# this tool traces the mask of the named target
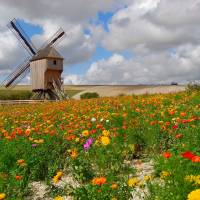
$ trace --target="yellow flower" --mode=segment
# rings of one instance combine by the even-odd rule
[[[73,150],[69,150],[69,153],[72,159],[76,159],[78,155],[78,153],[76,149],[71,149]]]
[[[115,198],[110,199],[113,200],[117,200],[117,198],[113,197]]]
[[[33,138],[29,137],[29,140],[31,141],[35,140]]]
[[[60,170],[58,173],[57,171],[57,174],[53,177],[53,181],[54,183],[58,183],[58,182],[61,178],[63,174]]]
[[[26,165],[25,160],[21,159],[19,159],[18,161],[17,159],[17,164],[20,166],[25,166]]]
[[[64,173],[60,171],[56,173],[58,174],[55,176],[61,177],[63,174]]]
[[[58,196],[53,199],[55,200],[63,200],[63,197],[59,196]]]
[[[130,178],[128,181],[128,186],[132,187],[137,185],[139,182],[138,178],[134,177],[136,178]]]
[[[86,137],[89,136],[89,131],[88,130],[84,130],[82,133],[82,135]]]
[[[32,141],[35,143],[40,144],[44,143],[44,141],[45,140],[41,139],[36,140],[38,139]]]
[[[151,180],[152,177],[147,175],[145,177],[144,175],[144,180],[147,181]]]
[[[114,189],[112,190],[117,189],[118,185],[115,183],[114,182],[111,186],[111,188]]]
[[[193,191],[188,194],[188,200],[200,200],[200,189],[197,189]]]
[[[187,175],[185,178],[186,181],[193,183],[196,185],[200,185],[200,175],[195,175],[197,176],[191,175]]]
[[[167,171],[162,171],[160,174],[160,178],[163,179],[164,179],[168,176],[170,176],[170,173]]]
[[[95,143],[96,146],[99,146],[100,142],[99,140],[96,140]]]
[[[110,144],[110,138],[106,136],[102,136],[101,139],[102,144],[106,146],[106,145]]]
[[[6,194],[4,193],[0,193],[0,200],[4,200],[6,198]]]
[[[39,139],[38,142],[41,143],[39,144],[44,143],[44,139]]]
[[[106,137],[110,136],[110,131],[108,130],[103,130],[102,134],[105,136],[108,136]]]

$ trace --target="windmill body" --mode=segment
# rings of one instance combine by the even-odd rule
[[[63,57],[58,53],[54,47],[47,47],[47,48],[40,50],[30,61],[31,81],[32,89],[34,92],[39,91],[43,91],[52,90],[54,89],[53,85],[53,81],[57,81],[61,82],[61,74],[63,70]]]
[[[22,64],[17,67],[15,71],[8,76],[3,83],[6,88],[13,87],[21,81],[25,77],[27,73],[31,72],[31,79],[32,91],[35,93],[33,97],[35,99],[62,99],[66,98],[63,89],[62,91],[62,86],[61,75],[63,71],[63,61],[64,59],[58,52],[55,48],[55,44],[66,34],[61,28],[38,50],[34,46],[31,41],[17,22],[17,20],[15,19],[9,23],[9,27],[13,32],[26,49],[27,49],[31,56],[31,58],[27,58]]]

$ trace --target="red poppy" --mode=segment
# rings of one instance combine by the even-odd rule
[[[170,124],[170,122],[168,121],[164,124],[167,126],[171,125]]]
[[[193,160],[192,159],[195,155],[191,152],[189,151],[187,151],[181,154],[182,156],[183,157],[187,159]]]
[[[169,152],[164,152],[163,155],[163,157],[167,159],[171,157],[171,153]]]
[[[195,156],[192,158],[192,162],[200,162],[200,156]]]
[[[181,112],[180,115],[182,117],[186,116],[186,112]]]
[[[93,129],[89,132],[92,134],[96,133],[96,129]]]
[[[183,135],[181,134],[177,134],[174,136],[178,139],[183,137]]]
[[[189,119],[184,119],[183,118],[182,123],[188,123],[192,121]]]
[[[22,176],[18,175],[16,175],[15,178],[17,180],[21,180],[22,178]]]
[[[169,115],[174,115],[175,111],[171,110],[167,113],[169,113]]]
[[[172,128],[175,129],[173,130],[178,129],[178,125],[173,125]]]

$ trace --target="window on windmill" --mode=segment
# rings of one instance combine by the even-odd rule
[[[56,60],[53,60],[53,64],[56,65],[57,61],[56,63]]]

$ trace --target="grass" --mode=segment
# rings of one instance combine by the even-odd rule
[[[72,97],[77,94],[83,91],[81,90],[71,90],[67,89],[69,90],[65,90],[65,93],[70,97]]]
[[[25,199],[30,193],[29,184],[35,181],[45,182],[48,187],[48,199],[58,196],[72,196],[76,199],[87,200],[105,200],[109,199],[128,200],[136,187],[148,187],[150,192],[145,200],[184,200],[193,198],[187,198],[189,193],[199,188],[200,154],[199,142],[200,138],[200,94],[197,90],[190,93],[184,92],[174,94],[130,96],[123,96],[111,98],[102,98],[77,101],[73,100],[35,105],[15,105],[0,107],[0,193],[5,193],[8,199]],[[153,160],[155,172],[151,177],[144,179],[138,179],[135,174],[136,170],[132,164],[135,159],[142,159]],[[63,187],[58,187],[69,173],[78,184],[75,188],[70,182]]]
[[[31,91],[23,90],[0,90],[0,100],[21,100],[30,99],[32,95],[32,92]]]
[[[27,90],[27,88],[21,88],[20,90],[19,86],[17,91],[17,89],[13,90],[9,90],[3,89],[0,90],[0,100],[25,100],[30,99],[33,94],[30,90]],[[65,93],[70,97],[72,97],[78,93],[82,91],[83,90],[65,90]]]

